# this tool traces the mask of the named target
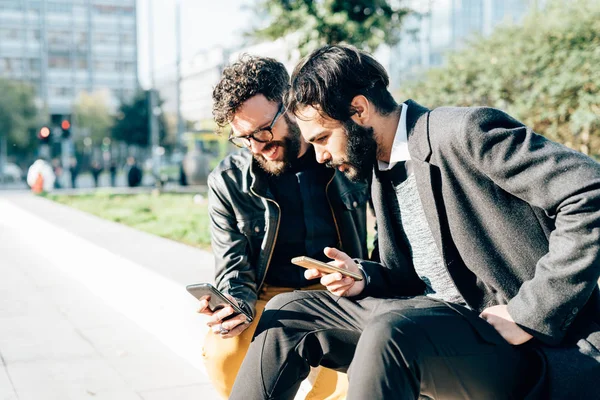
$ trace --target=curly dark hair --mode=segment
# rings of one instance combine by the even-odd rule
[[[296,114],[299,108],[306,106],[313,106],[323,115],[339,121],[347,121],[355,112],[351,106],[352,99],[358,95],[363,95],[374,105],[378,112],[386,116],[397,108],[397,104],[388,90],[389,78],[383,66],[367,53],[348,45],[325,45],[305,57],[296,67],[292,74],[291,81],[291,88],[287,93],[285,102],[288,110]]]
[[[269,101],[282,102],[284,93],[289,89],[289,75],[284,65],[274,59],[243,54],[236,62],[226,67],[223,71],[221,79],[213,90],[213,116],[218,126],[223,127],[227,125],[239,107],[247,100],[255,95],[260,94],[264,95]]]

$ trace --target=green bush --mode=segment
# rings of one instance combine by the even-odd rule
[[[470,41],[465,48],[450,55],[444,67],[430,70],[422,80],[403,89],[400,94],[402,99],[412,98],[426,106],[433,107],[445,105],[464,106],[484,105],[503,109],[536,131],[579,151],[596,157],[600,155],[600,3],[596,0],[554,1],[542,12],[536,12],[526,17],[522,24],[502,27],[486,38],[477,37]]]

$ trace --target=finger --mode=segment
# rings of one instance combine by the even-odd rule
[[[239,325],[246,322],[246,316],[242,314],[241,314],[221,323],[222,327],[230,331]]]
[[[205,309],[201,309],[197,311],[199,313],[206,316],[212,316],[213,314],[214,313],[209,310],[211,309],[206,308]]]
[[[340,287],[336,289],[331,291],[334,295],[341,297],[346,296],[351,286],[347,285],[345,286],[340,286]]]
[[[350,278],[345,278],[340,280],[339,280],[332,283],[326,286],[328,290],[332,291],[337,290],[341,288],[348,288],[352,286],[354,282],[354,280]]]
[[[316,269],[307,269],[304,273],[305,278],[308,280],[310,280],[318,278],[324,275]]]
[[[232,307],[231,306],[227,306],[223,308],[214,313],[207,323],[210,326],[220,323],[223,319],[230,315],[234,313],[234,311]]]
[[[233,308],[230,306],[225,306],[225,307],[216,312],[215,314],[218,316],[219,320],[222,320],[227,317],[233,314],[234,312]]]
[[[321,284],[328,287],[329,286],[333,284],[336,284],[344,279],[341,273],[337,272],[329,274],[323,275],[320,281]]]
[[[220,335],[227,334],[229,331],[226,329],[220,324],[216,324],[211,327],[211,331],[215,334]]]
[[[205,310],[208,306],[208,302],[206,298],[204,297],[199,300],[199,308],[197,312],[201,313],[201,312],[205,311]]]
[[[325,247],[324,249],[324,253],[327,257],[341,262],[352,261],[352,259],[345,253],[335,248],[331,247]]]
[[[240,334],[250,326],[250,322],[244,322],[244,323],[237,326],[236,327],[225,334],[221,334],[220,336],[225,339],[234,337],[239,335]]]

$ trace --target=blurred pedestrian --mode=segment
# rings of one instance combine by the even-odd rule
[[[92,175],[94,182],[94,186],[98,188],[99,181],[99,177],[103,169],[99,162],[97,161],[93,161],[90,167],[90,171]]]
[[[63,174],[63,170],[62,165],[59,159],[55,157],[52,161],[52,166],[55,176],[54,188],[58,189],[61,188],[61,183],[60,181]]]
[[[52,167],[49,162],[43,159],[38,159],[29,167],[27,175],[27,183],[35,193],[39,193],[43,191],[49,191],[53,189],[56,177]]]
[[[127,159],[127,181],[129,187],[136,187],[141,185],[142,179],[143,174],[141,168],[137,164],[135,157],[129,156]]]
[[[116,186],[116,182],[117,166],[115,161],[113,159],[110,163],[109,167],[110,181],[111,186],[114,187]]]
[[[78,163],[76,158],[74,156],[70,161],[69,169],[71,182],[71,186],[72,188],[76,188],[76,181],[79,171]]]
[[[183,162],[181,162],[179,166],[179,182],[181,186],[188,186],[187,177],[183,164]]]

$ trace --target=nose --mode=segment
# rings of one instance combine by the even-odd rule
[[[253,153],[260,153],[263,149],[265,147],[266,143],[262,143],[258,142],[252,138],[250,138],[250,148]]]
[[[324,148],[320,148],[316,146],[313,147],[315,147],[315,151],[316,157],[318,163],[324,163],[328,161],[331,157],[330,153],[325,150]]]

